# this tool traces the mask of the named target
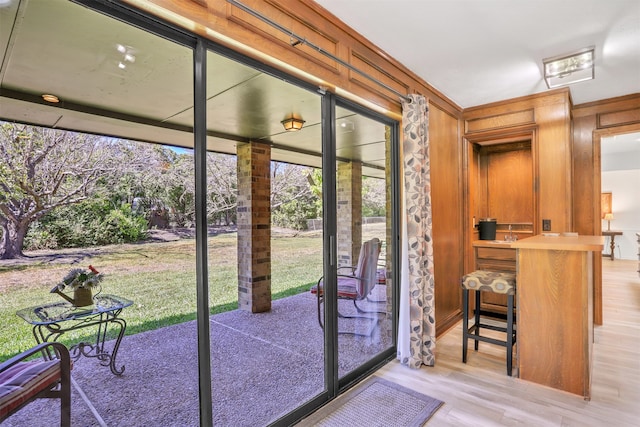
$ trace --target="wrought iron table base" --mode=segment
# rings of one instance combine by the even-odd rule
[[[118,316],[122,309],[111,312],[105,312],[79,319],[75,319],[75,324],[70,327],[63,328],[59,323],[43,324],[38,324],[33,327],[33,335],[38,343],[50,341],[57,341],[59,337],[68,332],[92,326],[98,326],[95,343],[81,342],[70,347],[69,349],[72,360],[76,360],[81,356],[93,358],[97,358],[102,366],[108,366],[114,375],[122,375],[125,369],[124,364],[118,369],[116,365],[116,359],[118,350],[126,329],[126,321]],[[119,326],[119,332],[111,352],[104,348],[109,324],[114,324]]]

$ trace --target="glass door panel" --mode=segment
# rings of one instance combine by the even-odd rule
[[[392,241],[391,146],[391,128],[387,125],[346,107],[338,106],[336,112],[335,131],[336,137],[337,252],[338,266],[337,288],[338,344],[338,376],[342,378],[393,346],[393,289],[391,280],[393,252]]]
[[[317,318],[317,297],[309,291],[323,274],[323,236],[320,218],[322,213],[320,168],[322,157],[321,96],[235,59],[210,51],[207,55],[207,195],[209,231],[208,260],[211,315],[210,326],[214,425],[254,426],[272,423],[325,391],[324,378],[324,335]],[[303,125],[299,131],[286,131],[285,126],[292,118]]]
[[[2,98],[2,118],[32,135],[45,135],[33,147],[51,144],[45,161],[37,166],[37,179],[73,176],[58,183],[58,188],[41,200],[52,203],[48,213],[32,225],[31,243],[47,244],[53,261],[17,268],[11,274],[31,274],[33,278],[9,289],[0,299],[0,307],[12,314],[2,318],[3,331],[12,331],[10,335],[0,333],[0,347],[24,348],[35,344],[29,325],[14,315],[17,308],[65,301],[59,295],[48,292],[72,269],[94,267],[105,277],[93,295],[114,295],[134,302],[117,314],[127,325],[108,324],[104,346],[113,358],[115,348],[119,348],[111,370],[108,359],[94,347],[83,347],[91,357],[79,357],[73,364],[72,416],[74,425],[174,425],[177,419],[197,420],[198,394],[195,312],[196,308],[195,244],[189,214],[193,214],[193,194],[189,192],[194,181],[192,162],[184,148],[193,146],[193,115],[179,113],[193,109],[193,49],[70,1],[12,2],[0,14],[17,13],[2,29],[12,46],[4,55],[2,89],[10,89],[14,99]],[[44,399],[20,410],[8,425],[59,425],[58,403]],[[96,324],[65,333],[58,339],[70,348],[81,342],[95,343],[99,330]],[[59,102],[43,104],[41,94],[55,95]],[[119,345],[117,339],[120,329],[126,332]],[[176,400],[161,385],[169,385]],[[66,329],[71,320],[60,323]],[[92,2],[97,8],[105,2]]]

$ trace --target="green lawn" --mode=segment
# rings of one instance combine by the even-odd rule
[[[93,265],[105,275],[101,292],[123,296],[135,302],[122,313],[127,322],[127,335],[196,319],[195,240],[186,239],[173,242],[120,245],[94,249],[89,257],[61,262],[38,262],[37,258],[27,264],[17,265],[0,262],[0,362],[35,344],[30,325],[15,315],[17,309],[61,300],[60,296],[48,292],[72,268]],[[275,299],[306,291],[322,275],[322,237],[310,236],[278,237],[272,238],[272,294]],[[212,314],[237,308],[237,282],[236,233],[229,233],[211,237],[208,244],[210,304]],[[88,338],[80,331],[62,336],[65,344]]]

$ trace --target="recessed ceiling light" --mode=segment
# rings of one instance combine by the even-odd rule
[[[42,97],[45,101],[52,103],[59,103],[60,101],[58,97],[54,95],[50,94],[43,94]]]

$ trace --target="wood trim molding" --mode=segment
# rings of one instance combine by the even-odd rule
[[[628,110],[597,114],[597,125],[598,129],[613,127],[630,124],[636,123],[640,123],[640,109],[630,109]]]
[[[640,93],[628,95],[577,105],[572,108],[572,114],[574,118],[592,116],[599,114],[636,109],[640,108]]]
[[[531,138],[538,130],[539,126],[536,123],[519,126],[515,126],[510,128],[498,128],[469,133],[464,133],[464,138],[470,142],[480,145],[488,145],[510,143],[531,139]]]
[[[227,9],[227,19],[245,28],[251,32],[258,33],[263,37],[287,49],[295,50],[298,54],[336,74],[340,73],[339,64],[330,58],[302,43],[294,45],[295,40],[283,33],[275,30],[270,26],[230,3]],[[294,9],[296,13],[292,13],[290,8],[283,7],[279,2],[271,0],[263,0],[263,5],[255,4],[254,8],[261,13],[267,13],[259,6],[270,6],[270,12],[277,11],[279,16],[271,18],[279,21],[286,22],[288,27],[296,34],[304,34],[307,40],[335,56],[339,55],[339,40],[316,28],[307,20],[302,18],[308,14],[302,13],[301,8]]]
[[[502,114],[486,117],[481,117],[469,120],[465,120],[465,133],[469,134],[469,133],[513,127],[518,125],[529,124],[535,124],[535,110],[532,108],[510,113]]]
[[[410,93],[409,86],[394,76],[401,71],[396,69],[395,73],[387,71],[384,66],[378,65],[376,59],[370,59],[370,55],[366,55],[366,53],[354,49],[350,49],[350,58],[349,63],[358,69],[373,77],[397,91],[401,93]],[[369,90],[375,90],[374,84],[353,70],[349,70],[349,80]],[[395,102],[398,101],[397,97],[390,92],[384,94],[389,99]]]
[[[464,109],[463,115],[465,120],[473,120],[479,118],[495,116],[505,114],[552,105],[557,104],[570,104],[570,93],[568,88],[560,88],[536,94],[509,99],[472,107]]]

